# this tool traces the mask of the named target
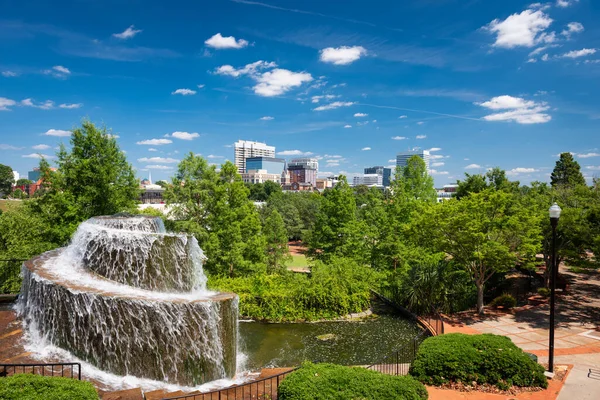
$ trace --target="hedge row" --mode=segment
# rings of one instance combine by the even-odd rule
[[[60,377],[52,377],[28,374],[17,374],[8,377],[0,378],[0,399],[7,400],[98,400],[98,395],[94,387],[90,382]]]

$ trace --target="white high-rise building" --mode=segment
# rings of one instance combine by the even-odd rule
[[[383,174],[365,174],[361,176],[355,176],[353,179],[353,186],[365,185],[371,187],[383,187]]]
[[[407,166],[407,163],[410,158],[416,155],[422,158],[425,162],[428,173],[430,169],[430,152],[427,150],[410,150],[412,151],[400,152],[398,153],[396,159],[396,166],[403,168]]]
[[[243,140],[239,140],[234,145],[234,163],[237,167],[240,174],[246,172],[246,158],[255,157],[275,157],[275,146],[269,146],[265,143]]]
[[[20,178],[20,174],[16,171],[13,170],[14,185],[15,183],[16,185],[16,183]]]

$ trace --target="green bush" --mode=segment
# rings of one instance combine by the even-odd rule
[[[7,400],[97,400],[99,397],[94,387],[90,382],[60,377],[52,377],[28,374],[17,374],[4,378],[0,378],[0,399]]]
[[[512,295],[508,294],[503,294],[493,299],[489,304],[489,306],[493,307],[497,307],[501,306],[504,308],[508,309],[512,308],[516,306],[516,300]]]
[[[283,380],[278,389],[279,400],[346,400],[350,399],[363,400],[423,400],[429,398],[425,387],[419,382],[409,376],[394,376],[382,374],[378,372],[359,367],[348,367],[332,364],[314,364],[306,361],[300,368],[289,375]]]
[[[542,287],[540,288],[538,288],[537,291],[538,294],[544,297],[549,297],[550,293],[550,290],[548,288]]]
[[[548,384],[544,372],[544,368],[529,357],[507,337],[489,334],[469,335],[455,333],[427,338],[420,346],[415,359],[410,368],[410,374],[422,382],[428,384],[439,385],[450,382],[463,382],[469,384],[474,381],[480,384],[486,383],[504,387],[513,385],[523,387],[539,387],[546,388]]]

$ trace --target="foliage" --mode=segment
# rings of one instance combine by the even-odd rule
[[[21,188],[17,188],[11,193],[11,197],[15,199],[23,199],[27,198],[27,194],[20,189]]]
[[[550,289],[543,287],[542,288],[538,288],[537,293],[541,296],[545,297],[549,297],[550,295]]]
[[[516,191],[520,185],[518,181],[513,182],[509,181],[506,175],[506,172],[498,167],[496,167],[488,171],[484,174],[472,174],[465,173],[466,179],[463,181],[458,180],[458,185],[455,196],[458,199],[462,198],[472,193],[479,193],[487,189],[510,191]]]
[[[61,377],[52,377],[28,374],[18,374],[8,377],[0,378],[0,398],[6,400],[37,400],[41,399],[48,400],[98,400],[99,397],[94,387],[90,382]]]
[[[14,181],[14,177],[12,168],[6,165],[0,164],[0,197],[3,197],[11,193],[12,189],[12,185]]]
[[[214,165],[210,166],[204,158],[190,153],[179,164],[177,173],[164,195],[168,204],[173,206],[172,216],[175,220],[173,225],[178,230],[194,234],[207,257],[205,269],[214,274],[226,274],[232,277],[264,270],[266,241],[261,229],[260,219],[253,202],[248,199],[248,191],[241,179],[236,167],[229,161],[222,165],[218,174]]]
[[[434,187],[433,177],[428,174],[426,165],[423,159],[416,155],[408,159],[407,164],[404,168],[397,168],[396,174],[396,178],[392,184],[392,190],[405,197],[412,200],[418,200],[426,202],[435,202],[437,198],[437,194]]]
[[[511,386],[546,388],[548,384],[544,372],[544,368],[531,359],[507,337],[489,334],[471,335],[453,333],[428,338],[420,345],[415,359],[410,368],[410,374],[425,384],[441,385],[450,382],[463,382],[469,384],[476,382],[480,384],[486,383],[502,387]]]
[[[575,187],[579,185],[585,185],[586,183],[584,178],[580,170],[580,166],[578,162],[574,160],[573,156],[570,152],[560,153],[560,157],[556,164],[551,176],[551,185],[554,187],[558,186]]]
[[[208,284],[214,290],[236,292],[240,299],[240,315],[259,320],[278,322],[305,320],[332,319],[346,314],[360,312],[369,307],[371,294],[370,289],[379,276],[371,270],[361,266],[350,260],[333,258],[331,264],[316,262],[310,275],[283,271],[279,274],[264,275],[258,274],[248,277],[232,278],[210,276]]]
[[[286,261],[291,261],[291,257],[289,253],[287,232],[281,215],[274,209],[270,211],[270,212],[264,223],[263,230],[266,240],[267,246],[266,250],[267,268],[269,272],[274,272],[279,270]]]
[[[408,376],[395,376],[387,375],[360,367],[348,367],[332,364],[314,364],[310,362],[306,362],[298,369],[287,376],[278,387],[278,399],[283,400],[333,400],[362,399],[411,400],[420,400],[428,398],[427,390],[421,383]]]
[[[17,180],[16,185],[17,186],[23,186],[28,185],[34,183],[34,182],[26,178],[21,178]]]
[[[250,190],[249,198],[250,200],[263,202],[267,201],[272,194],[277,194],[282,192],[281,186],[277,182],[267,181],[263,183],[258,183],[254,184],[246,183],[246,187]]]
[[[512,295],[508,294],[503,294],[493,299],[489,304],[489,306],[494,307],[498,307],[500,306],[506,309],[514,308],[516,306],[517,302],[515,298]]]

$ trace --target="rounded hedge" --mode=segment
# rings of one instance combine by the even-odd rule
[[[306,362],[297,370],[290,374],[283,380],[278,389],[279,400],[346,400],[350,399],[371,400],[381,399],[392,400],[423,400],[429,398],[425,386],[410,376],[395,376],[385,375],[378,372],[359,367],[347,367],[328,363],[318,364]]]
[[[7,400],[98,400],[99,397],[94,387],[90,382],[77,380],[69,378],[44,376],[28,374],[18,374],[7,377],[0,378],[0,399]]]
[[[456,333],[427,338],[420,346],[415,359],[410,368],[410,374],[425,384],[439,385],[450,382],[462,382],[468,384],[475,382],[481,384],[486,383],[495,385],[502,389],[506,389],[511,386],[547,388],[548,384],[544,372],[544,368],[533,360],[507,337],[492,334],[468,335]]]

